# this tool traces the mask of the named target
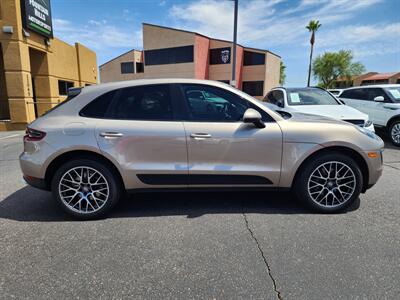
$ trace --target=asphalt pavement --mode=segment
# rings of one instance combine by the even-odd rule
[[[22,151],[22,132],[0,132],[0,299],[60,299],[69,298],[92,299],[130,298],[135,299],[280,299],[322,299],[343,298],[394,299],[400,296],[400,207],[400,149],[389,145],[384,152],[384,173],[378,184],[366,193],[345,213],[329,215],[311,213],[296,202],[290,194],[250,192],[237,193],[159,193],[137,194],[121,201],[108,219],[87,222],[74,221],[54,204],[50,194],[27,186],[22,180],[17,157]]]

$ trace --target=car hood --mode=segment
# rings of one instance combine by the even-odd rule
[[[367,120],[369,116],[349,106],[345,105],[303,105],[301,106],[293,106],[289,107],[285,110],[291,113],[294,112],[309,114],[317,115],[327,117],[344,120],[355,120],[353,119]]]

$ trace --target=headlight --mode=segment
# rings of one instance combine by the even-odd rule
[[[382,141],[380,137],[370,130],[368,130],[368,129],[357,126],[355,126],[360,132],[368,136],[369,137],[378,141]]]
[[[373,124],[371,120],[367,120],[364,125],[364,127],[369,127]]]

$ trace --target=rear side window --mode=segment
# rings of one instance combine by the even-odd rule
[[[117,91],[110,91],[98,97],[91,102],[87,105],[81,110],[80,115],[85,117],[100,118],[104,118],[106,117],[108,112],[109,112],[109,107],[116,92]]]
[[[143,86],[121,89],[116,96],[111,107],[111,113],[110,117],[113,119],[130,120],[173,120],[173,116],[169,85],[149,85],[147,86]]]
[[[340,96],[340,98],[356,99],[361,100],[368,100],[368,95],[365,89],[353,89],[344,91],[343,92]]]

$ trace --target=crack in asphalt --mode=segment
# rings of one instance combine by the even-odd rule
[[[277,286],[276,281],[272,274],[271,268],[265,255],[254,233],[250,227],[246,214],[243,212],[242,212],[247,230],[248,230],[252,238],[255,242],[262,257],[265,265],[267,269],[268,273],[269,276],[272,281],[275,293],[276,293],[278,299],[280,300],[284,299],[283,298],[280,291],[278,290]]]
[[[400,170],[400,168],[393,166],[392,166],[388,164],[384,163],[383,165],[397,170]]]

